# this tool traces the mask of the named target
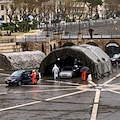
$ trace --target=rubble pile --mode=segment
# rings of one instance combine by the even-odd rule
[[[9,70],[13,70],[24,69],[28,69],[33,68],[38,69],[42,60],[45,58],[45,54],[43,52],[39,51],[24,51],[26,52],[22,52],[6,53],[1,53],[0,56],[0,69]]]

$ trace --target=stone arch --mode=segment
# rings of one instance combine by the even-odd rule
[[[99,45],[94,42],[88,42],[85,44],[94,45],[92,46],[97,46]]]
[[[52,51],[52,45],[50,45],[50,51]]]
[[[42,42],[42,50],[43,54],[45,51],[44,50],[44,46]]]
[[[120,45],[118,43],[114,42],[110,42],[106,44],[105,47],[105,52],[111,57],[115,54],[116,54],[120,53]]]
[[[61,47],[70,46],[76,45],[75,44],[71,42],[67,42]]]
[[[54,42],[54,51],[56,48],[56,46]]]

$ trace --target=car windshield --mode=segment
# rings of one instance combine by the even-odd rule
[[[120,55],[116,54],[112,57],[115,58],[116,58],[120,57]]]
[[[11,76],[15,76],[20,77],[23,72],[24,71],[16,71],[12,73]]]
[[[67,71],[71,71],[72,69],[72,67],[66,67],[62,70]]]

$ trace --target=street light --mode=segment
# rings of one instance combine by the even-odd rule
[[[47,36],[46,34],[47,38],[49,36],[48,33],[48,22],[49,16],[47,14],[46,20],[46,24]]]
[[[60,18],[59,20],[60,14],[60,13],[57,8],[57,15],[58,27],[58,34],[59,34],[60,22]]]
[[[46,25],[47,33],[46,37],[50,36],[48,34],[48,22],[46,22]]]
[[[80,22],[81,15],[79,15],[79,35],[81,33],[81,29]]]

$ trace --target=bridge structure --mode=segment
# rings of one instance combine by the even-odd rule
[[[65,29],[60,31],[56,31],[59,29],[55,28],[57,29],[53,31],[47,30],[46,31],[42,29],[39,30],[34,34],[29,33],[29,35],[20,36],[15,38],[15,40],[9,40],[9,42],[14,42],[14,46],[12,46],[8,48],[6,44],[8,44],[7,42],[3,44],[0,51],[3,52],[9,52],[9,48],[13,49],[11,50],[12,52],[25,51],[30,51],[39,50],[43,52],[47,55],[52,51],[57,48],[59,48],[67,46],[78,45],[85,44],[89,44],[93,45],[98,46],[104,51],[111,57],[115,54],[120,52],[120,26],[120,20],[110,21],[112,20],[106,21],[107,20],[95,22],[97,21],[91,21],[90,27],[89,24],[86,22],[84,22],[80,24],[70,24],[66,25]],[[88,28],[91,27],[94,29],[94,33],[92,38],[91,39],[87,28]],[[70,32],[69,34],[64,33],[67,31],[71,31]],[[76,30],[80,27],[79,31]],[[2,50],[5,49],[4,51]],[[15,49],[16,48],[18,49]]]
[[[64,34],[63,30],[62,33],[59,33],[55,32],[48,36],[46,36],[46,32],[45,31],[44,36],[30,36],[21,41],[17,41],[18,44],[22,46],[23,51],[29,50],[27,51],[38,50],[39,50],[43,52],[47,55],[52,51],[57,48],[59,48],[67,46],[78,45],[78,46],[82,44],[88,44],[100,47],[101,49],[107,53],[111,57],[115,54],[119,53],[120,51],[120,36],[116,35],[117,36],[105,35],[93,35],[93,36],[92,40],[89,35],[83,35],[80,33],[77,34],[79,35],[64,35]]]

